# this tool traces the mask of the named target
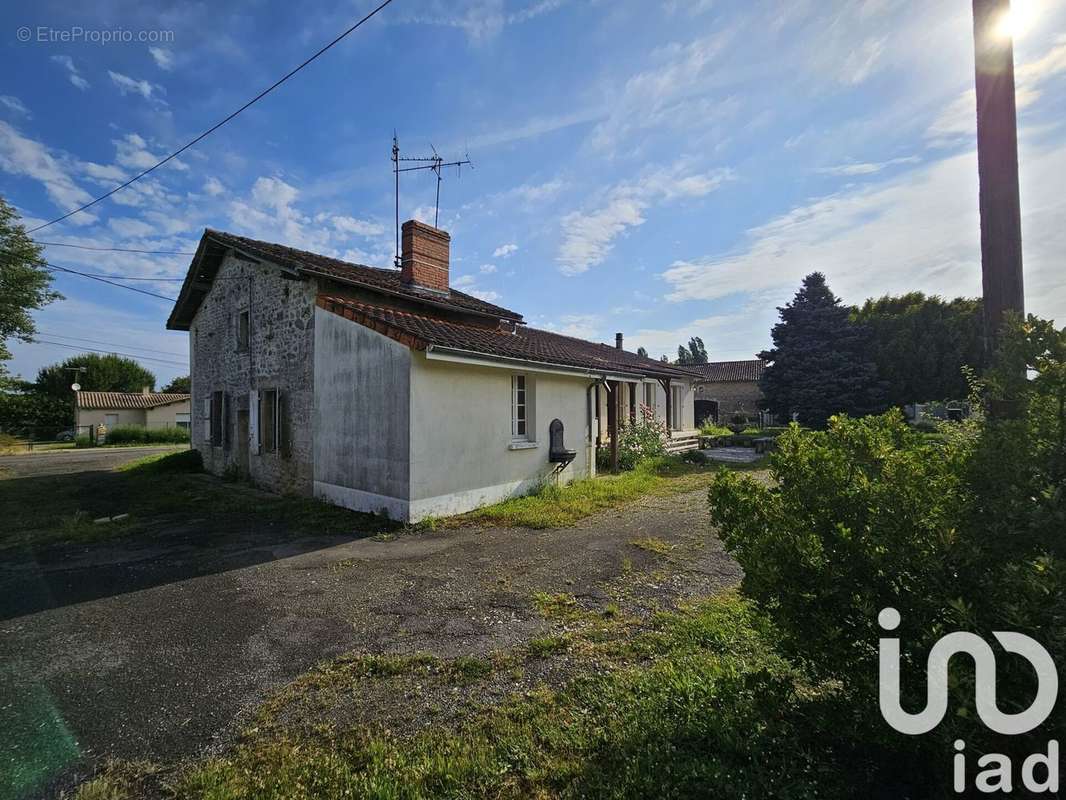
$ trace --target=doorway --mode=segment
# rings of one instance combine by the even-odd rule
[[[708,420],[716,424],[719,422],[719,405],[717,400],[704,400],[698,399],[694,401],[695,419],[697,426]]]

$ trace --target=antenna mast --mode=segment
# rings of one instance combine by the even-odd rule
[[[428,157],[401,157],[397,136],[394,130],[391,160],[393,164],[395,183],[395,256],[394,263],[397,268],[401,266],[400,245],[399,196],[400,173],[424,170],[432,170],[437,178],[434,223],[434,227],[438,227],[439,215],[440,187],[442,180],[442,172],[444,167],[455,167],[461,176],[461,166],[472,164],[467,154],[463,159],[446,163],[431,144],[432,156]],[[414,165],[401,167],[401,163],[410,163]]]

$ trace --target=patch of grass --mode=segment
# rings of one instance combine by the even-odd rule
[[[364,797],[427,800],[434,798],[704,797],[849,798],[849,770],[835,761],[836,756],[815,723],[832,692],[805,684],[801,674],[775,654],[775,631],[750,605],[732,593],[657,617],[653,629],[623,642],[627,647],[600,646],[599,659],[610,658],[609,668],[589,669],[561,690],[535,689],[455,721],[403,736],[375,728],[330,726],[314,731],[277,730],[248,738],[230,753],[195,764],[175,774],[169,783],[173,797],[183,799]],[[540,649],[551,654],[566,645],[557,641]]]
[[[543,636],[530,639],[526,647],[528,653],[535,658],[546,658],[567,650],[570,644],[570,639],[566,636]]]
[[[145,790],[160,769],[156,765],[146,761],[130,762],[110,761],[97,776],[80,787],[77,794],[77,800],[122,800],[144,796],[147,792]]]
[[[668,553],[674,549],[673,545],[658,537],[644,537],[631,540],[630,544],[643,550],[662,555]]]
[[[533,594],[533,602],[542,616],[548,620],[570,620],[578,618],[583,614],[582,610],[578,605],[573,595],[564,593],[553,594],[542,592],[538,592]]]
[[[459,656],[451,661],[448,665],[448,673],[457,682],[462,684],[473,683],[485,677],[493,672],[495,668],[490,661],[470,656]]]
[[[604,475],[589,479],[581,479],[564,486],[545,484],[535,493],[501,502],[452,519],[452,525],[471,521],[501,526],[535,528],[565,527],[601,510],[621,505],[646,495],[694,489],[709,483],[710,477],[708,472],[674,457],[662,457],[641,462],[635,469],[615,475]]]
[[[203,463],[201,453],[197,450],[184,450],[180,452],[149,455],[118,466],[115,471],[150,475],[184,473],[199,473],[203,471]]]

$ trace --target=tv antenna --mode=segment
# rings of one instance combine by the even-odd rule
[[[461,176],[461,166],[472,164],[467,153],[462,160],[446,162],[430,144],[433,155],[428,157],[401,157],[397,136],[394,130],[391,159],[394,165],[395,189],[395,266],[401,267],[400,245],[399,196],[400,174],[413,171],[431,170],[435,173],[437,181],[434,220],[434,227],[438,227],[440,191],[443,169],[447,167],[455,167]],[[401,164],[412,164],[409,166],[401,166]]]

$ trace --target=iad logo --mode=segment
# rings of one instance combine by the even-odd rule
[[[951,657],[962,652],[972,657],[975,667],[975,703],[979,717],[988,728],[1000,734],[1013,735],[1027,733],[1042,724],[1053,711],[1058,693],[1058,674],[1053,660],[1044,647],[1027,635],[1011,632],[993,632],[995,637],[1005,651],[1025,657],[1037,673],[1038,685],[1036,697],[1028,708],[1017,713],[1004,713],[999,709],[996,699],[996,657],[989,644],[979,636],[966,632],[953,632],[939,639],[928,656],[927,669],[927,700],[925,708],[917,713],[908,713],[900,706],[900,644],[898,638],[881,638],[879,652],[879,702],[881,713],[888,724],[901,733],[915,735],[927,733],[942,721],[947,711],[948,697],[948,670]],[[1058,741],[1050,740],[1047,754],[1038,753],[1028,757],[1023,764],[1022,781],[1027,790],[1035,792],[1058,792]],[[975,786],[981,792],[1012,791],[1012,773],[1010,759],[1005,755],[989,753],[978,759],[978,767],[990,767],[977,775]],[[954,776],[955,791],[965,791],[965,743],[960,740],[955,743],[956,750]],[[899,613],[893,608],[884,608],[877,619],[882,629],[889,631],[897,629],[901,621]],[[1039,765],[1047,771],[1046,780],[1038,781],[1034,772]]]

